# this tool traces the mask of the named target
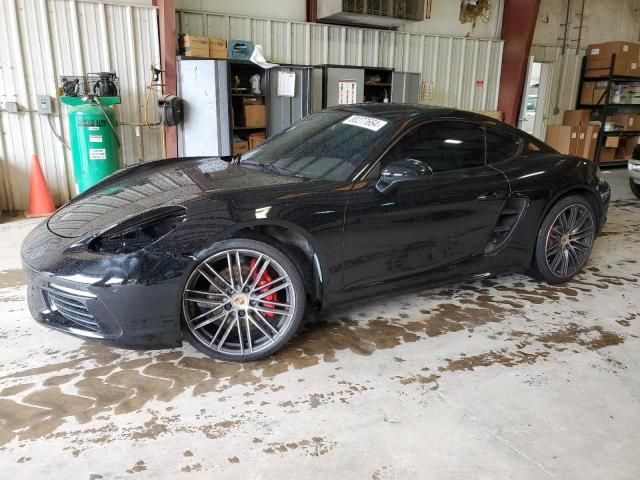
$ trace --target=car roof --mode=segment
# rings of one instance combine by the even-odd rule
[[[539,149],[547,150],[552,148],[536,138],[510,125],[483,114],[447,107],[417,104],[369,103],[342,105],[330,108],[329,111],[341,111],[354,114],[374,116],[394,123],[401,128],[405,128],[410,125],[430,120],[445,119],[463,120],[472,121],[493,127],[521,138],[527,142],[537,145]]]
[[[422,121],[431,119],[442,118],[451,118],[481,121],[486,121],[489,117],[469,111],[459,110],[454,108],[438,106],[414,104],[372,103],[344,105],[333,107],[329,110],[334,110],[363,115],[370,115],[390,121],[413,119]]]

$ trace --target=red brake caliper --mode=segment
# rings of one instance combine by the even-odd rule
[[[264,297],[263,300],[267,301],[260,304],[265,308],[273,309],[276,306],[271,303],[268,303],[269,301],[274,302],[278,302],[278,297],[277,293],[273,293]],[[269,284],[273,279],[266,270],[265,271],[260,278],[257,284],[258,287]],[[255,270],[256,259],[252,259],[250,262],[250,266],[252,270]],[[264,314],[266,317],[273,318],[276,313],[270,312],[265,312]],[[257,278],[257,271],[253,272],[252,279],[254,282]],[[264,289],[259,293],[264,293],[269,289]]]

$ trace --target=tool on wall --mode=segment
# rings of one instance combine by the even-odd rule
[[[475,25],[476,21],[480,18],[485,23],[489,21],[491,12],[491,0],[461,0],[459,19],[461,23],[471,23]]]

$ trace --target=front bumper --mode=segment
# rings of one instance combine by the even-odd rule
[[[60,237],[50,232],[44,222],[28,235],[22,247],[23,267],[28,279],[27,299],[32,316],[42,325],[77,336],[94,339],[125,348],[166,348],[181,345],[180,313],[181,292],[188,261],[167,255],[140,251],[133,254],[113,256],[94,254],[85,251],[72,253],[68,249],[74,240]]]

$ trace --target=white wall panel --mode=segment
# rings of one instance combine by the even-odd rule
[[[294,22],[190,11],[179,11],[177,21],[178,28],[182,33],[250,40],[263,46],[267,59],[279,63],[291,63],[305,65],[331,64],[390,67],[400,71],[422,73],[422,79],[433,82],[433,99],[424,103],[474,110],[495,110],[497,105],[503,41],[441,36],[321,24]]]
[[[564,110],[571,109],[575,109],[582,62],[582,58],[585,54],[585,50],[580,50],[577,55],[575,49],[567,49],[563,56],[561,47],[552,46],[532,45],[531,54],[536,62],[552,63],[551,84],[549,96],[549,101],[545,108],[547,117],[548,115],[547,125],[561,124]]]
[[[0,210],[25,210],[28,206],[28,183],[32,153],[38,154],[56,204],[68,201],[74,192],[70,153],[55,138],[46,117],[36,114],[36,96],[43,93],[55,98],[60,75],[81,75],[92,72],[115,71],[119,75],[122,105],[116,108],[119,122],[141,124],[150,65],[159,63],[159,47],[156,10],[148,0],[113,0],[109,2],[97,2],[86,0],[1,0],[0,5],[0,44],[11,47],[0,49],[0,156]],[[122,142],[121,164],[127,165],[161,157],[161,132],[142,128],[140,137],[133,126],[121,125],[118,132]],[[51,119],[58,132],[68,139],[66,107],[58,107]],[[6,112],[6,101],[18,101],[19,113]]]

